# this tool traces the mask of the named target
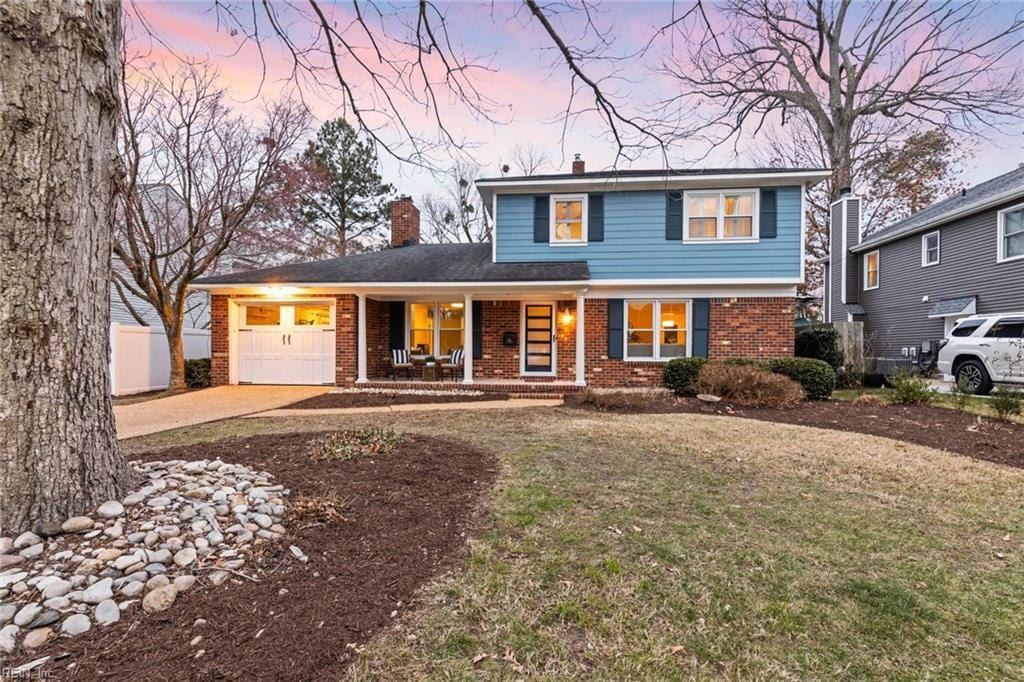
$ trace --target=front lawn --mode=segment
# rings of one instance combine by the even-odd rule
[[[1021,561],[1024,472],[871,436],[704,415],[619,415],[560,408],[498,413],[417,413],[276,420],[246,419],[210,424],[129,442],[130,450],[234,434],[376,424],[463,440],[498,453],[502,470],[465,551],[447,573],[431,581],[389,630],[374,637],[347,671],[355,679],[507,677],[519,673],[550,678],[624,679],[755,678],[1020,678],[1024,670],[1024,565]]]

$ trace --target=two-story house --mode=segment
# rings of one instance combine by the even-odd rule
[[[806,189],[828,176],[826,169],[755,169],[587,172],[577,159],[570,174],[487,178],[476,183],[494,225],[491,244],[419,244],[419,211],[407,196],[392,205],[392,248],[379,252],[207,278],[195,285],[211,293],[214,383],[379,384],[392,375],[393,350],[408,350],[414,365],[431,356],[441,361],[462,357],[461,382],[482,387],[658,385],[663,364],[675,357],[772,357],[793,355],[795,287],[803,281],[804,201]]]
[[[830,258],[826,261],[824,308],[826,321],[862,321],[869,365],[882,374],[917,357],[924,342],[934,342],[946,336],[960,319],[975,314],[1024,311],[1024,167],[1020,167],[934,204],[898,222],[872,230],[861,222],[862,199],[848,191],[832,206]]]

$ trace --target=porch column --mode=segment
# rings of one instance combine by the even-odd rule
[[[367,383],[367,350],[366,327],[366,298],[365,294],[357,294],[358,305],[357,320],[357,383]]]
[[[473,384],[473,356],[474,352],[473,343],[473,317],[472,294],[465,294],[464,299],[464,356],[463,360],[464,364],[464,373],[463,384]]]
[[[585,304],[585,295],[582,291],[576,293],[576,341],[575,346],[576,374],[575,385],[580,386],[586,386],[585,375],[585,320],[584,316]]]

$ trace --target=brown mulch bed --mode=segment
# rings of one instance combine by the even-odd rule
[[[267,471],[291,491],[292,503],[304,496],[332,494],[346,501],[345,521],[331,525],[306,525],[292,520],[287,538],[250,560],[243,571],[256,575],[259,583],[235,576],[219,587],[198,586],[183,595],[168,612],[147,616],[137,609],[126,612],[119,623],[33,652],[30,660],[46,655],[59,657],[48,669],[63,679],[71,662],[75,679],[220,680],[295,680],[336,679],[357,648],[393,620],[392,613],[406,607],[414,591],[451,559],[462,543],[480,495],[492,485],[498,473],[495,456],[459,442],[414,435],[385,455],[315,464],[309,457],[308,443],[316,434],[300,433],[229,439],[147,453],[141,458],[151,460],[218,458]],[[304,564],[290,556],[288,545],[296,544],[310,559]],[[199,635],[202,641],[189,645]]]
[[[402,404],[427,404],[507,400],[509,395],[498,392],[486,392],[481,395],[453,392],[440,395],[421,395],[398,393],[327,393],[312,397],[287,406],[285,409],[310,409],[388,406]]]
[[[1001,422],[990,418],[981,418],[980,425],[976,415],[949,408],[894,405],[866,405],[845,401],[808,401],[789,409],[718,407],[712,411],[716,414],[882,436],[1018,468],[1024,468],[1024,424]],[[599,404],[576,402],[577,407],[624,413],[703,413],[708,411],[701,402],[693,398],[678,398],[669,394],[650,396],[637,394],[616,402],[615,397],[599,399]]]

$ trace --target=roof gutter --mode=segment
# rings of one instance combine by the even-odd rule
[[[658,176],[616,176],[596,178],[583,175],[577,177],[553,179],[531,178],[516,180],[492,179],[479,180],[475,183],[478,188],[489,188],[529,186],[600,185],[619,185],[658,184],[687,181],[696,182],[711,182],[765,179],[800,180],[819,182],[827,178],[832,174],[832,170],[773,172],[768,169],[763,173],[701,174],[666,174]]]
[[[899,232],[874,240],[870,238],[850,248],[850,252],[857,253],[902,239],[939,226],[955,220],[993,207],[1016,198],[1024,197],[1024,188],[1018,187],[1013,190],[1002,193],[982,202],[939,217],[904,232]]]

